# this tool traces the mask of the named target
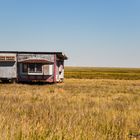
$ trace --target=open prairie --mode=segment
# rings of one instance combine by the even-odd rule
[[[40,85],[34,84],[30,85],[26,84],[0,84],[0,139],[3,140],[130,140],[131,137],[138,138],[140,131],[140,80],[135,80],[140,78],[136,76],[140,74],[136,71],[140,71],[139,69],[130,69],[128,73],[128,69],[124,74],[124,69],[117,71],[112,69],[110,73],[113,73],[113,77],[109,75],[101,68],[99,74],[96,70],[96,75],[98,78],[93,76],[94,75],[93,68],[87,68],[78,68],[82,71],[87,71],[87,75],[93,75],[90,78],[85,76],[81,71],[81,73],[77,72],[77,68],[66,68],[66,77],[65,82],[60,84],[46,85]],[[123,73],[125,77],[120,78],[120,74],[117,79],[118,73]],[[70,74],[75,72],[78,75],[74,77]],[[109,77],[100,76],[105,74]],[[135,74],[135,78],[131,76]],[[115,78],[115,73],[117,75]],[[79,73],[81,77],[78,76]]]
[[[89,79],[116,79],[123,80],[121,79],[128,80],[136,80],[140,79],[140,68],[109,68],[101,67],[103,68],[93,67],[66,67],[65,70],[66,68],[65,77],[68,78],[72,78]]]

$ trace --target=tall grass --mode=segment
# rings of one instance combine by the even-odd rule
[[[129,135],[134,134],[136,135],[140,133],[140,80],[124,80],[82,79],[66,79],[65,83],[54,85],[44,85],[0,84],[0,139],[3,140],[130,140]]]

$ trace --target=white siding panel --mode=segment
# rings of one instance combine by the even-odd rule
[[[0,62],[0,78],[16,78],[17,76],[17,62],[8,62],[4,61],[6,62],[2,61],[4,62]],[[14,56],[16,59],[16,54],[6,53],[1,53],[0,56]]]
[[[49,65],[49,75],[53,75],[53,65]]]

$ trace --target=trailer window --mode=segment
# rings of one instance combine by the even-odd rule
[[[29,73],[42,73],[42,64],[29,64]]]
[[[38,73],[42,73],[42,64],[36,64],[36,72]]]
[[[22,72],[24,73],[28,73],[28,64],[22,64]]]
[[[29,73],[34,73],[35,71],[35,64],[29,64]]]

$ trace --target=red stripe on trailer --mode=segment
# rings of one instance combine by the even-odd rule
[[[54,54],[54,82],[56,82],[56,54]]]

